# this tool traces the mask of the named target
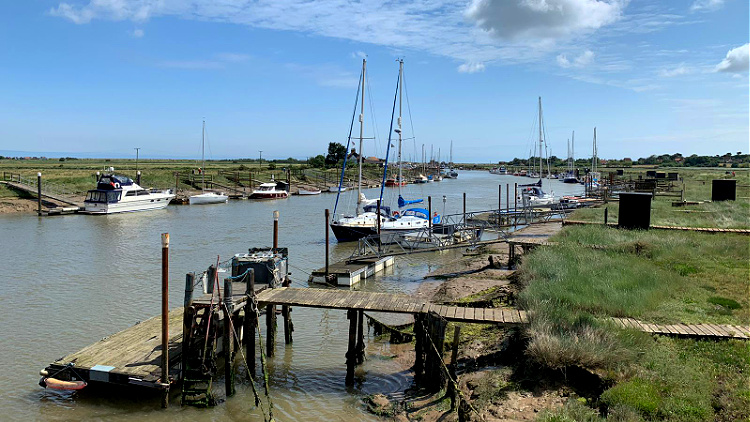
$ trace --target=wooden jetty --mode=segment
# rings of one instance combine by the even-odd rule
[[[342,286],[351,286],[380,272],[393,265],[395,261],[395,256],[372,256],[351,260],[344,260],[313,271],[310,276],[309,282],[324,284],[332,284]]]

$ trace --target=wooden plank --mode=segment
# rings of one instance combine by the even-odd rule
[[[710,336],[717,337],[721,335],[713,329],[714,328],[708,325],[709,324],[705,324],[701,323],[700,326],[705,332],[709,333]]]
[[[523,310],[519,310],[520,322],[526,324],[529,322],[528,318],[528,314],[527,312]]]
[[[714,333],[702,324],[697,324],[693,325],[693,327],[696,331],[700,332],[703,336],[712,337],[715,335]]]
[[[709,324],[714,330],[714,331],[718,332],[721,337],[731,337],[727,331],[723,326],[714,324]]]
[[[746,339],[750,338],[749,336],[742,331],[740,327],[732,325],[727,326],[732,330],[734,331],[734,335],[739,338]]]

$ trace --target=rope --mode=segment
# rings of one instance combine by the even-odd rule
[[[218,269],[219,257],[217,254],[217,270],[213,281],[214,289],[212,290],[210,302],[208,310],[209,313],[208,318],[205,338],[204,347],[202,355],[203,360],[202,365],[206,364],[205,363],[206,353],[207,350],[209,333],[210,333],[211,321],[213,314],[213,303],[214,295],[218,289]],[[221,301],[221,293],[219,290],[218,294],[218,298],[219,304]]]
[[[240,345],[239,350],[242,357],[243,361],[248,369],[248,377],[250,380],[256,406],[259,406],[264,416],[264,420],[269,421],[265,417],[265,411],[254,381],[252,377],[249,374],[249,370],[250,366],[244,353]],[[231,318],[229,318],[229,323],[233,334],[238,344],[242,344],[236,330],[234,326]],[[228,314],[230,313],[224,302],[224,307]],[[256,308],[257,312],[257,306],[253,306]],[[247,341],[251,341],[249,338]],[[246,314],[246,318],[248,317]]]
[[[453,385],[454,390],[460,397],[469,407],[469,408],[479,416],[481,420],[485,420],[483,416],[470,402],[464,395],[460,389],[458,385],[458,381],[451,376],[450,372],[442,358],[433,340],[426,329],[423,322],[419,321],[422,326],[423,333],[424,333],[432,346],[435,352],[438,357],[438,360],[445,371],[447,377]]]
[[[266,366],[266,359],[265,354],[262,347],[263,341],[259,322],[256,325],[259,340],[260,344],[261,368],[263,372],[264,384],[264,391],[269,403],[269,416],[271,421],[274,422],[273,413],[273,404],[270,396],[269,389],[269,379],[268,372]],[[260,319],[260,315],[256,304],[255,309],[257,321],[261,320]]]

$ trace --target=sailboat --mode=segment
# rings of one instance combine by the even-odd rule
[[[458,177],[458,173],[453,167],[453,160],[452,156],[453,148],[453,142],[451,139],[450,154],[450,158],[447,171],[444,172],[443,177],[443,178],[448,179],[455,179]]]
[[[381,224],[381,233],[390,233],[404,231],[414,231],[430,227],[430,218],[429,211],[423,208],[408,208],[402,211],[395,211],[390,218]],[[400,58],[399,63],[398,91],[399,97],[399,115],[397,121],[397,128],[393,130],[398,136],[398,155],[397,159],[398,175],[398,180],[403,180],[401,167],[402,153],[402,103],[403,81],[403,60]],[[403,198],[400,184],[398,187],[398,207],[402,208],[423,202],[423,199],[407,200]],[[440,217],[436,216],[436,222],[440,222]]]
[[[575,133],[573,130],[572,137],[572,141],[569,146],[569,150],[568,165],[567,172],[563,180],[564,183],[578,183],[578,180],[575,174],[574,163],[575,163],[574,152]]]
[[[362,86],[358,87],[357,97],[360,107],[359,121],[360,127],[358,165],[357,204],[356,215],[337,215],[338,204],[342,191],[344,174],[346,167],[346,155],[343,163],[339,183],[336,188],[337,194],[333,217],[330,226],[338,242],[354,241],[367,236],[377,234],[378,218],[383,223],[390,213],[390,207],[380,207],[379,211],[377,204],[363,204],[363,199],[367,201],[362,192],[362,150],[364,135],[364,112],[366,77],[366,59],[363,60],[360,82]],[[351,141],[351,135],[355,116],[353,114],[347,144],[347,152]],[[388,171],[386,165],[384,171]],[[377,215],[380,210],[380,216]]]
[[[202,133],[202,165],[201,169],[202,185],[202,194],[193,195],[189,197],[189,204],[192,205],[207,204],[226,203],[228,199],[228,196],[222,193],[209,192],[205,192],[205,120],[203,120]]]
[[[554,193],[547,193],[542,190],[542,180],[541,176],[544,170],[543,165],[543,150],[545,141],[543,135],[542,104],[539,96],[538,103],[539,147],[539,167],[538,171],[539,181],[535,183],[523,185],[519,185],[518,201],[522,203],[524,207],[532,207],[549,206],[555,203]],[[533,172],[536,172],[536,162],[534,166]]]

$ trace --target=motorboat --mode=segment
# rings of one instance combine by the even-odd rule
[[[288,186],[285,182],[279,182],[272,180],[271,182],[263,183],[256,189],[255,188],[249,198],[250,199],[284,199],[289,197]]]
[[[386,180],[385,185],[387,187],[391,187],[404,186],[408,185],[406,180],[401,180],[397,177],[395,178],[390,178]]]
[[[189,200],[189,204],[192,205],[212,204],[219,203],[225,203],[228,201],[228,197],[225,193],[206,192],[204,193],[190,196]]]
[[[298,188],[298,194],[301,195],[317,195],[321,193],[321,191],[320,189],[316,189],[310,190],[300,188],[299,190]]]
[[[422,174],[420,174],[414,179],[414,183],[417,184],[421,184],[428,183],[429,181],[429,179],[425,176]]]
[[[91,214],[108,214],[152,210],[165,208],[176,195],[170,190],[145,189],[126,176],[111,174],[105,174],[99,178],[96,189],[88,191],[84,204],[84,212]]]
[[[343,186],[332,186],[328,188],[328,191],[331,192],[335,193],[338,192],[345,192],[347,189],[347,187]]]
[[[544,207],[553,205],[556,201],[554,195],[544,192],[540,186],[532,185],[519,186],[518,201],[525,207]]]

